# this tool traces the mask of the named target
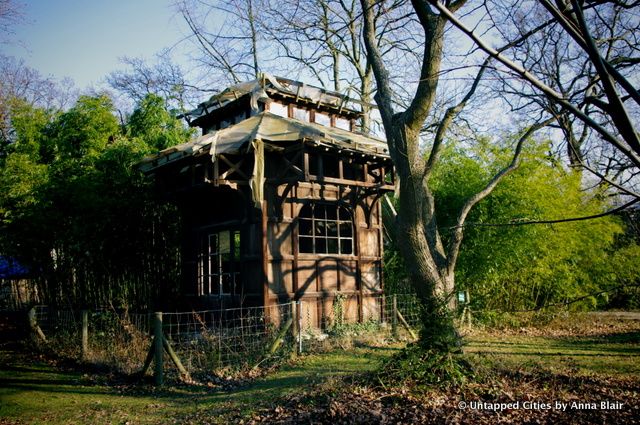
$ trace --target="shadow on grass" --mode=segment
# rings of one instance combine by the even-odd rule
[[[377,359],[388,356],[387,348],[369,347],[366,355],[361,353],[333,352],[302,357],[295,363],[283,366],[275,372],[244,385],[230,388],[212,387],[201,385],[171,384],[171,380],[161,388],[157,388],[152,385],[152,378],[148,376],[141,379],[135,376],[105,373],[102,368],[89,365],[67,363],[61,369],[48,364],[39,362],[29,365],[21,364],[30,360],[17,358],[10,363],[0,361],[0,392],[7,391],[17,393],[41,392],[55,394],[62,393],[84,395],[146,397],[178,403],[186,399],[191,399],[209,403],[231,398],[239,402],[263,403],[299,390],[303,387],[323,382],[330,377],[356,374],[373,367]]]

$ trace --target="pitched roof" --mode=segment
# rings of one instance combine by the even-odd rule
[[[207,154],[227,153],[234,154],[251,151],[253,140],[261,140],[266,143],[270,142],[301,141],[307,143],[370,155],[389,157],[387,143],[383,140],[333,127],[327,127],[317,124],[278,116],[268,112],[262,112],[225,129],[201,136],[187,143],[175,146],[164,150],[155,155],[145,158],[139,165],[141,171],[148,173],[158,168],[186,157]]]
[[[241,83],[227,88],[206,101],[199,104],[197,108],[187,112],[181,116],[193,121],[205,116],[233,102],[244,95],[251,94],[251,107],[257,111],[257,100],[268,100],[270,94],[277,93],[281,95],[293,97],[331,108],[339,109],[354,114],[361,115],[358,105],[363,103],[337,92],[307,85],[303,83],[263,73],[259,79]]]

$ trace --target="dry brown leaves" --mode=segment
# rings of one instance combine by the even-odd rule
[[[419,393],[414,390],[372,388],[356,384],[348,384],[339,391],[325,389],[292,397],[278,407],[257,414],[246,423],[304,424],[475,424],[515,423],[520,424],[560,424],[565,423],[586,424],[629,424],[640,423],[640,383],[636,380],[605,378],[586,378],[576,379],[564,376],[527,375],[515,374],[499,376],[491,383],[470,384],[462,391],[456,389],[444,390],[432,390]],[[513,406],[500,411],[492,410],[503,403]],[[556,402],[565,404],[564,410]]]

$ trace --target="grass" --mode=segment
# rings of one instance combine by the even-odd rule
[[[236,423],[256,417],[269,419],[288,414],[291,400],[320,404],[299,409],[317,415],[323,403],[332,403],[343,398],[342,412],[348,417],[359,402],[362,414],[379,412],[381,400],[390,403],[402,392],[392,388],[368,396],[370,388],[357,393],[358,383],[352,386],[338,379],[377,369],[381,361],[398,351],[398,346],[376,347],[366,345],[349,345],[349,349],[304,355],[257,380],[225,390],[203,386],[172,386],[156,389],[148,382],[142,384],[94,370],[79,371],[77,367],[0,346],[0,424],[97,424]],[[544,400],[582,400],[601,399],[629,401],[634,400],[640,378],[640,314],[631,319],[600,315],[583,315],[559,320],[543,328],[522,328],[472,331],[466,338],[465,352],[472,363],[495,379],[471,384],[460,393],[425,393],[426,399],[401,398],[400,405],[415,403],[414,413],[437,415],[443,407],[453,418],[470,413],[457,410],[456,406],[436,405],[434,400],[474,399],[485,392],[498,400],[523,400],[534,397]],[[389,407],[388,413],[404,422],[404,408]],[[612,420],[618,412],[599,412]],[[548,423],[565,418],[548,416]],[[622,411],[631,418],[637,410]],[[518,411],[509,414],[524,415],[532,412]],[[532,418],[515,416],[517,420],[526,421]],[[563,377],[570,377],[573,383],[567,384]],[[327,422],[336,423],[329,414]],[[475,412],[480,420],[484,412]],[[342,395],[335,390],[346,388]]]
[[[140,424],[204,422],[225,423],[231,418],[246,417],[258,410],[271,408],[280,399],[311,385],[322,383],[340,376],[351,375],[373,370],[383,358],[393,353],[394,349],[366,347],[348,351],[338,351],[304,356],[273,373],[250,384],[230,391],[213,390],[206,387],[190,386],[169,387],[162,390],[155,390],[150,386],[127,383],[108,384],[103,377],[70,370],[60,370],[56,366],[46,362],[29,363],[27,359],[12,352],[0,352],[3,361],[0,367],[0,423],[64,424],[68,423],[107,424],[121,423]]]
[[[640,332],[635,332],[597,338],[518,336],[503,337],[487,336],[481,338],[475,337],[469,340],[466,351],[472,359],[488,363],[493,367],[509,370],[529,369],[557,374],[570,374],[578,376],[605,375],[635,377],[640,376]]]
[[[466,339],[465,351],[472,360],[489,368],[508,371],[541,372],[579,377],[595,376],[638,379],[640,375],[640,313],[626,313],[630,318],[619,317],[614,313],[574,313],[573,315],[560,317],[541,329],[523,328],[484,332],[472,332]]]

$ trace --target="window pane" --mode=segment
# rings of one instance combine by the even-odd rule
[[[326,209],[327,219],[332,220],[336,220],[337,218],[337,207],[335,206],[326,206]]]
[[[240,244],[240,234],[237,230],[236,232],[233,232],[234,254],[234,260],[237,262],[241,261],[240,260],[241,255]]]
[[[343,254],[350,255],[353,251],[353,226],[349,209],[344,207],[340,207],[336,204],[318,203],[320,204],[308,204],[301,209],[301,215],[298,219],[298,232],[299,252],[304,253],[329,254]],[[314,218],[304,218],[303,215],[309,214],[310,211]]]
[[[219,237],[219,252],[222,253],[229,253],[231,252],[230,243],[231,242],[230,237],[230,232],[226,231],[225,231],[218,233]]]
[[[313,238],[309,237],[300,237],[299,240],[299,249],[301,253],[312,253],[314,252],[313,247]]]
[[[301,219],[303,218],[299,219],[299,235],[302,236],[307,235],[311,236],[312,234],[312,220],[306,219]]]
[[[352,254],[353,251],[352,246],[352,240],[350,239],[340,239],[340,253],[343,254]]]
[[[309,111],[301,108],[294,107],[293,110],[293,118],[297,119],[301,121],[309,122],[310,118]]]
[[[327,252],[331,254],[336,254],[339,252],[338,249],[338,239],[336,238],[330,238],[328,239],[327,240]]]
[[[335,122],[335,127],[345,130],[350,131],[350,121],[344,118],[342,118],[336,117]]]
[[[299,214],[299,217],[308,218],[312,218],[312,206],[309,204],[305,205],[305,207],[304,205]]]
[[[315,122],[324,126],[330,126],[331,124],[331,120],[329,115],[315,111]]]
[[[351,237],[352,235],[352,227],[351,222],[340,222],[340,227],[339,229],[340,233],[340,237]]]
[[[206,252],[209,254],[218,252],[218,235],[216,234],[210,234],[208,237],[208,247]]]
[[[232,293],[232,286],[233,288],[232,281],[232,275],[230,274],[223,274],[221,278],[222,278],[222,293],[224,294],[228,294]]]
[[[288,106],[281,103],[275,102],[271,102],[269,105],[269,112],[270,112],[276,115],[287,118],[288,116]]]
[[[323,237],[326,236],[326,222],[324,221],[315,221],[315,236],[319,236]]]
[[[332,237],[337,237],[338,235],[338,229],[337,222],[333,221],[329,221],[326,223],[327,235],[327,236]]]

